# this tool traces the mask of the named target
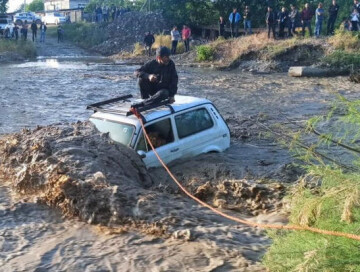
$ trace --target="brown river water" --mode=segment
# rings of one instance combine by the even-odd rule
[[[66,219],[58,211],[15,194],[6,180],[0,183],[0,271],[265,271],[260,261],[271,241],[263,231],[236,224],[213,214],[180,194],[162,169],[152,169],[149,174],[158,180],[157,188],[161,186],[169,187],[169,201],[177,201],[176,208],[172,213],[180,217],[181,225],[170,237],[151,235],[134,230],[118,233],[73,219]],[[295,120],[305,120],[328,109],[337,91],[349,98],[359,98],[359,88],[344,77],[328,78],[291,78],[284,74],[252,74],[236,70],[228,72],[183,67],[179,67],[179,93],[207,98],[213,101],[229,125],[232,136],[231,148],[220,154],[206,154],[187,161],[177,162],[170,167],[183,181],[190,180],[195,183],[218,182],[230,179],[235,182],[265,180],[265,184],[270,184],[274,181],[287,185],[296,181],[299,171],[291,166],[292,159],[289,153],[272,141],[260,138],[261,130],[254,120],[260,118],[265,124],[285,123],[288,118]],[[115,64],[97,56],[87,56],[86,52],[63,45],[61,50],[49,50],[36,60],[24,63],[0,64],[0,133],[4,135],[40,125],[57,124],[87,120],[91,113],[85,110],[87,104],[125,94],[137,94],[136,82],[132,75],[135,66]],[[223,207],[226,213],[258,222],[286,224],[286,216],[282,214],[280,201],[275,202],[267,210],[253,209],[249,206],[244,211]],[[158,213],[166,213],[166,196],[162,196],[164,209]]]

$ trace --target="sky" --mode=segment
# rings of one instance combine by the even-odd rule
[[[24,1],[26,1],[26,4],[30,4],[33,0],[10,0],[8,2],[8,12],[13,12],[18,9],[20,5],[24,3]]]

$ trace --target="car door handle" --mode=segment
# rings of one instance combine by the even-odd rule
[[[178,148],[174,148],[176,149],[172,149],[171,152],[176,152],[180,149]]]

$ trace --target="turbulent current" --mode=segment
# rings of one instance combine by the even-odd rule
[[[38,60],[22,63],[0,64],[0,158],[2,179],[0,183],[0,271],[238,271],[264,271],[260,261],[270,242],[262,231],[233,223],[214,214],[190,200],[178,190],[164,171],[160,168],[147,171],[136,153],[122,146],[113,144],[105,135],[101,135],[86,121],[91,113],[85,110],[87,104],[130,93],[136,96],[138,91],[132,73],[136,67],[107,61],[103,58],[86,56],[87,53],[63,46],[59,52],[48,50]],[[262,138],[258,120],[266,124],[285,123],[287,119],[303,120],[327,110],[338,91],[350,98],[358,97],[355,86],[344,77],[318,79],[290,78],[285,74],[251,74],[237,70],[230,72],[178,67],[180,81],[178,93],[208,98],[213,101],[230,127],[232,140],[230,149],[220,154],[207,154],[185,161],[178,161],[171,164],[172,171],[187,188],[198,197],[232,215],[259,222],[286,224],[286,216],[281,213],[282,197],[288,184],[295,182],[300,172],[293,166],[290,154],[270,140]]]

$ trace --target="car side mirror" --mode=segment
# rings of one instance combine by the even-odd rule
[[[146,153],[144,152],[146,151],[140,150],[138,151],[137,152],[137,153],[140,157],[141,159],[146,158]]]

